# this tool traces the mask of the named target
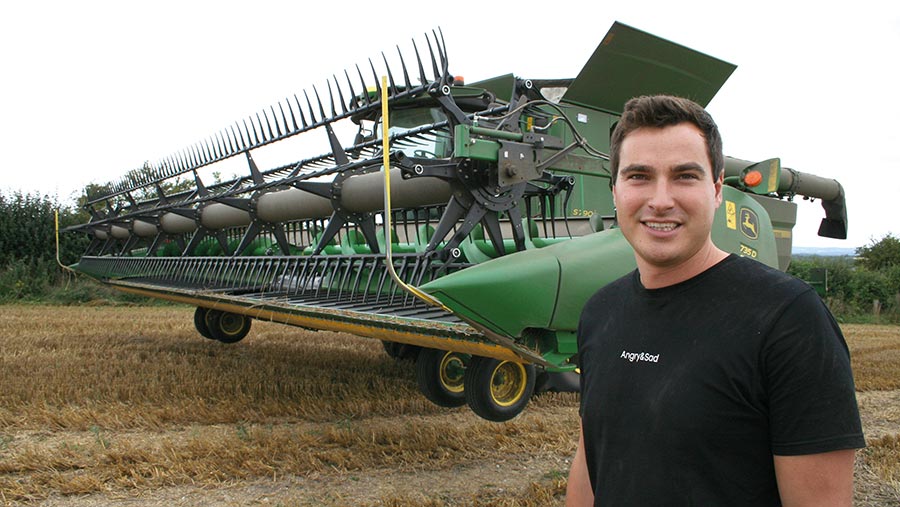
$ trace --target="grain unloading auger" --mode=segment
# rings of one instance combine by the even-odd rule
[[[425,397],[442,406],[468,405],[480,416],[500,422],[520,413],[535,390],[571,388],[576,354],[575,330],[580,309],[593,290],[635,268],[632,251],[615,227],[606,152],[622,104],[635,94],[670,93],[708,104],[735,66],[616,22],[576,79],[522,79],[509,74],[465,86],[451,74],[442,35],[426,35],[427,55],[423,59],[414,41],[413,79],[401,53],[399,74],[391,73],[386,56],[381,74],[369,60],[370,79],[359,67],[327,81],[327,100],[316,90],[280,102],[180,152],[133,171],[121,181],[92,189],[85,197],[92,221],[66,230],[90,234],[92,242],[75,269],[123,291],[196,305],[195,326],[204,337],[230,343],[244,338],[254,318],[320,330],[344,331],[382,340],[391,356],[415,357],[418,382]],[[826,213],[818,234],[842,239],[847,235],[843,189],[837,182],[781,167],[778,158],[755,163],[728,158],[723,203],[715,220],[714,239],[721,248],[785,269],[790,259],[791,234],[796,218],[795,195],[821,199]],[[286,139],[313,132],[323,141],[325,154],[261,170],[253,156]],[[226,160],[242,156],[246,161],[245,175],[214,183],[202,175]],[[338,135],[349,125],[357,132],[351,145],[343,145]]]

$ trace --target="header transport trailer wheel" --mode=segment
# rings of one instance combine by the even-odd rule
[[[466,402],[475,413],[483,418],[496,422],[506,421],[518,415],[528,403],[534,390],[536,373],[534,365],[477,356],[473,356],[466,370],[464,382],[464,391]]]
[[[212,340],[216,339],[211,333],[208,319],[210,310],[203,307],[197,307],[194,314],[194,324],[197,331],[205,338]]]
[[[228,344],[237,342],[243,339],[250,331],[252,319],[248,316],[210,309],[205,309],[205,315],[203,319],[198,319],[197,315],[202,311],[199,307],[195,314],[195,326],[202,335]],[[205,325],[209,335],[204,334],[199,321]]]
[[[416,375],[419,388],[423,395],[430,401],[439,406],[450,408],[462,406],[466,403],[464,391],[464,382],[466,367],[470,359],[470,355],[429,348],[421,348],[416,361]]]

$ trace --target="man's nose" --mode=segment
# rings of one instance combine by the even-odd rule
[[[652,191],[648,204],[652,209],[659,211],[664,211],[674,207],[674,201],[671,188],[669,182],[663,179],[658,179],[652,189]]]

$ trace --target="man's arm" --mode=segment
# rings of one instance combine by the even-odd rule
[[[855,449],[848,449],[816,454],[792,456],[774,456],[774,463],[778,488],[784,507],[820,506],[825,507],[851,507],[853,492],[853,471],[855,455]]]
[[[581,507],[594,505],[594,496],[591,486],[585,457],[583,429],[580,426],[578,446],[571,466],[567,484],[566,497],[566,507]]]

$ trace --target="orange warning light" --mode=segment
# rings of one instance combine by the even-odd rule
[[[762,182],[763,178],[762,174],[758,171],[750,171],[745,174],[743,180],[744,184],[749,187],[753,187],[757,186]]]

